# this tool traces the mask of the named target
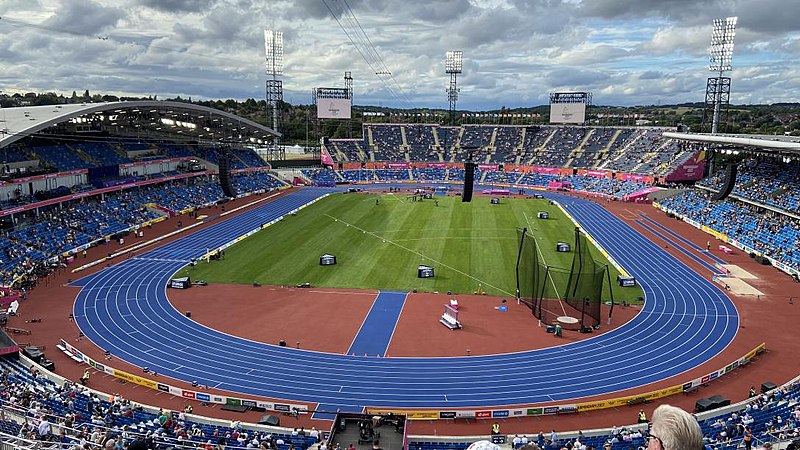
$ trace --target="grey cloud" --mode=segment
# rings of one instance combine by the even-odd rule
[[[114,7],[108,7],[91,0],[86,0],[78,2],[66,1],[62,2],[57,14],[53,15],[42,24],[47,27],[82,34],[91,34],[100,32],[116,25],[125,15],[124,10]]]
[[[453,27],[455,42],[463,48],[473,48],[499,41],[505,40],[521,31],[524,22],[521,17],[512,10],[486,10],[480,11],[474,10],[475,14],[465,16],[457,23]]]
[[[800,30],[800,21],[797,20],[797,11],[800,10],[800,0],[744,0],[737,3],[735,7],[730,10],[730,15],[735,15],[739,16],[739,26],[750,29],[757,32],[766,33],[773,35],[779,32],[797,31]]]
[[[638,79],[641,80],[657,80],[662,79],[666,76],[663,72],[657,71],[646,71],[639,74]]]
[[[727,0],[709,0],[699,2],[695,0],[639,0],[635,1],[625,0],[583,0],[578,10],[582,16],[595,17],[606,19],[656,17],[663,17],[694,21],[707,17],[712,12],[725,11],[724,4]]]
[[[5,0],[2,2],[0,2],[0,16],[7,14],[9,12],[32,9],[36,9],[41,8],[41,4],[39,0]]]
[[[446,49],[464,50],[464,73],[458,80],[462,90],[458,108],[486,109],[544,104],[548,93],[556,89],[592,90],[596,103],[621,105],[702,101],[705,85],[707,48],[712,17],[740,14],[733,87],[735,101],[779,101],[800,96],[800,78],[795,60],[786,56],[800,53],[790,12],[800,0],[714,0],[698,2],[671,0],[582,0],[507,0],[503,2],[463,0],[347,0],[394,76],[418,106],[447,107],[443,61]],[[7,9],[14,17],[44,24],[93,36],[108,34],[109,40],[49,33],[31,27],[0,25],[0,77],[6,86],[45,91],[83,89],[99,92],[202,98],[242,98],[263,96],[263,28],[274,28],[285,32],[285,97],[295,103],[309,102],[311,87],[342,85],[342,70],[354,72],[357,104],[399,105],[354,49],[321,0],[188,0],[128,0],[120,1],[34,0],[0,0],[0,11]],[[340,12],[344,0],[324,0]],[[134,5],[124,11],[98,5]]]
[[[609,75],[601,71],[588,69],[557,68],[548,72],[545,78],[552,87],[558,87],[576,89],[583,89],[587,86],[602,82],[609,79]]]
[[[205,12],[209,8],[216,4],[218,0],[138,0],[139,5],[147,7],[164,12],[199,13]]]

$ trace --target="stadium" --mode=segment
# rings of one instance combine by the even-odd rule
[[[489,440],[502,448],[648,448],[648,418],[659,405],[670,404],[695,414],[707,448],[724,449],[767,444],[786,449],[800,434],[796,359],[800,346],[792,335],[800,274],[799,138],[717,133],[721,96],[711,96],[708,133],[689,132],[682,127],[590,124],[591,93],[552,92],[548,124],[364,122],[357,137],[320,136],[319,148],[299,159],[285,159],[278,117],[268,126],[227,111],[189,102],[142,100],[6,106],[2,110],[0,205],[3,326],[3,400],[0,439],[7,448],[100,448],[113,439],[121,449],[138,440],[151,448],[276,448],[282,450],[336,447],[436,450],[465,449],[476,441]],[[317,127],[352,119],[352,86],[314,89]],[[454,115],[461,54],[448,53],[450,120]],[[282,96],[273,65],[266,105]]]

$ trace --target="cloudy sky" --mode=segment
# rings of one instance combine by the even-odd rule
[[[198,99],[264,98],[264,28],[284,32],[284,96],[291,103],[310,103],[312,87],[342,87],[344,70],[353,72],[355,104],[447,108],[447,81],[443,61],[446,50],[464,51],[464,72],[459,78],[459,108],[476,110],[546,104],[551,90],[592,90],[595,105],[649,105],[704,100],[712,18],[738,16],[731,100],[735,103],[800,102],[800,0],[223,0],[0,0],[0,90],[7,93],[33,91],[82,92],[190,97]]]

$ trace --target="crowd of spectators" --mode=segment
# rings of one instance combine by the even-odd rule
[[[88,448],[124,450],[134,441],[140,441],[147,449],[190,448],[217,449],[225,448],[232,449],[305,450],[319,442],[321,436],[318,430],[297,429],[283,433],[268,432],[244,426],[236,420],[225,426],[200,420],[186,411],[149,410],[116,394],[100,395],[83,386],[66,381],[59,384],[44,377],[36,368],[30,369],[11,357],[0,358],[0,381],[3,418],[0,422],[0,432],[32,442],[54,445],[64,449],[81,449]]]
[[[800,270],[800,221],[789,216],[764,210],[758,207],[734,200],[712,201],[709,193],[694,191],[695,190],[682,193],[662,201],[661,205],[683,217],[696,221],[745,245],[777,260],[796,270]]]
[[[665,139],[661,136],[662,131],[655,129],[646,129],[634,132],[629,141],[621,142],[608,151],[607,165],[600,165],[604,169],[630,173],[640,173],[660,176],[667,175],[678,166],[684,162],[694,154],[694,149],[689,146],[681,146],[677,140]]]
[[[14,217],[13,228],[0,233],[0,284],[7,285],[14,279],[27,274],[58,256],[98,240],[133,228],[170,212],[177,213],[191,208],[215,203],[225,197],[217,179],[202,176],[130,188],[39,208],[37,212],[17,213]],[[231,175],[232,184],[239,194],[272,190],[285,184],[266,172],[245,172]],[[151,203],[160,209],[150,207]]]
[[[60,172],[106,166],[112,166],[144,160],[149,160],[180,157],[193,157],[205,159],[214,164],[219,162],[219,150],[211,147],[192,147],[166,143],[153,146],[149,144],[128,142],[108,142],[98,141],[66,144],[39,145],[26,148],[12,147],[4,150],[0,154],[4,162],[32,160],[40,160],[42,166]],[[235,147],[230,149],[230,168],[235,169],[262,167],[267,164],[252,149]],[[127,152],[140,152],[146,151],[141,157],[129,157]]]
[[[309,169],[303,169],[302,172],[306,178],[316,185],[321,186],[331,186],[335,185],[337,181],[344,181],[344,179],[337,176],[338,172],[326,167],[327,168]]]
[[[550,181],[566,183],[568,189],[596,194],[600,194],[619,199],[647,188],[647,184],[634,181],[578,175],[565,176],[533,173],[508,172],[501,170],[484,170],[476,168],[474,174],[475,182],[489,185],[496,184],[502,184],[548,188]],[[409,177],[409,169],[363,169],[334,171],[330,169],[304,170],[304,172],[315,184],[328,186],[336,183],[379,182],[413,181],[428,182],[464,182],[464,168],[451,167],[446,169],[442,168],[413,168]]]
[[[417,181],[429,182],[440,181],[446,181],[447,173],[445,168],[413,168],[412,173],[413,179]]]
[[[785,163],[778,159],[766,158],[749,158],[738,165],[736,182],[732,193],[743,198],[784,210],[796,214],[800,213],[800,163],[794,162]],[[724,170],[719,170],[711,177],[700,181],[701,185],[717,190],[721,189],[724,182]]]
[[[574,158],[570,165],[573,167],[590,168],[595,166],[595,164],[603,150],[608,147],[618,130],[613,128],[594,128],[582,148],[580,155]]]
[[[434,131],[438,138],[439,146],[437,150],[442,154],[442,161],[451,161],[454,157],[454,153],[459,135],[462,129],[461,127],[444,126],[436,127]]]
[[[142,442],[144,448],[159,449],[176,448],[231,449],[304,450],[319,445],[334,448],[334,442],[325,442],[316,428],[279,431],[266,431],[238,421],[225,422],[206,419],[192,414],[190,405],[183,411],[170,411],[143,406],[115,394],[101,394],[71,381],[55,382],[42,375],[36,366],[27,367],[12,356],[0,357],[0,401],[2,412],[0,431],[8,439],[14,436],[34,444],[51,445],[66,449],[101,448],[125,450],[135,441]],[[737,407],[708,415],[694,425],[697,440],[710,450],[731,450],[754,445],[758,448],[775,441],[791,441],[800,437],[800,390],[796,383],[753,396]],[[617,450],[646,447],[649,434],[661,431],[658,438],[665,437],[667,424],[659,421],[660,430],[655,430],[658,412],[671,407],[661,405],[654,415],[650,431],[647,426],[614,426],[609,429],[587,435],[582,432],[562,433],[553,430],[507,437],[514,450],[533,444],[544,450],[557,449],[587,450],[592,449]],[[414,450],[463,450],[469,443],[451,442],[428,442],[412,439],[408,448]],[[682,412],[687,421],[698,420]]]
[[[663,130],[654,128],[639,129],[633,128],[550,126],[474,125],[451,127],[428,124],[364,124],[364,139],[332,139],[332,157],[341,162],[398,161],[422,162],[426,161],[463,162],[469,159],[481,163],[536,165],[552,167],[605,168],[616,171],[654,175],[667,175],[693,154],[691,150],[661,136]]]
[[[525,136],[522,145],[520,161],[521,164],[530,164],[539,148],[543,147],[549,137],[558,131],[558,128],[542,127],[526,127],[525,132]]]
[[[383,124],[370,124],[365,126],[365,136],[371,136],[372,142],[372,152],[376,161],[405,161],[405,153],[403,145],[403,139],[401,125]]]
[[[355,162],[363,160],[361,156],[362,150],[362,140],[348,139],[331,139],[330,141],[336,151],[345,156],[344,162],[353,161]],[[335,157],[335,153],[332,153],[332,157]]]
[[[435,127],[428,125],[405,125],[405,136],[410,160],[415,161],[438,161],[439,157],[435,145],[434,131]]]
[[[547,144],[535,157],[531,164],[540,166],[557,167],[564,166],[572,152],[579,146],[586,136],[590,129],[582,127],[564,127],[563,131],[557,132],[552,136]]]
[[[524,128],[520,127],[498,126],[495,130],[494,151],[491,156],[490,162],[499,163],[515,163],[517,156],[517,148],[521,143],[521,138]]]

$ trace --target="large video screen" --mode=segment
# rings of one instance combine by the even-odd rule
[[[319,98],[317,101],[317,118],[322,119],[351,119],[351,99],[339,99]]]
[[[550,123],[561,124],[581,124],[585,122],[585,115],[586,105],[583,103],[552,103],[550,111]]]

